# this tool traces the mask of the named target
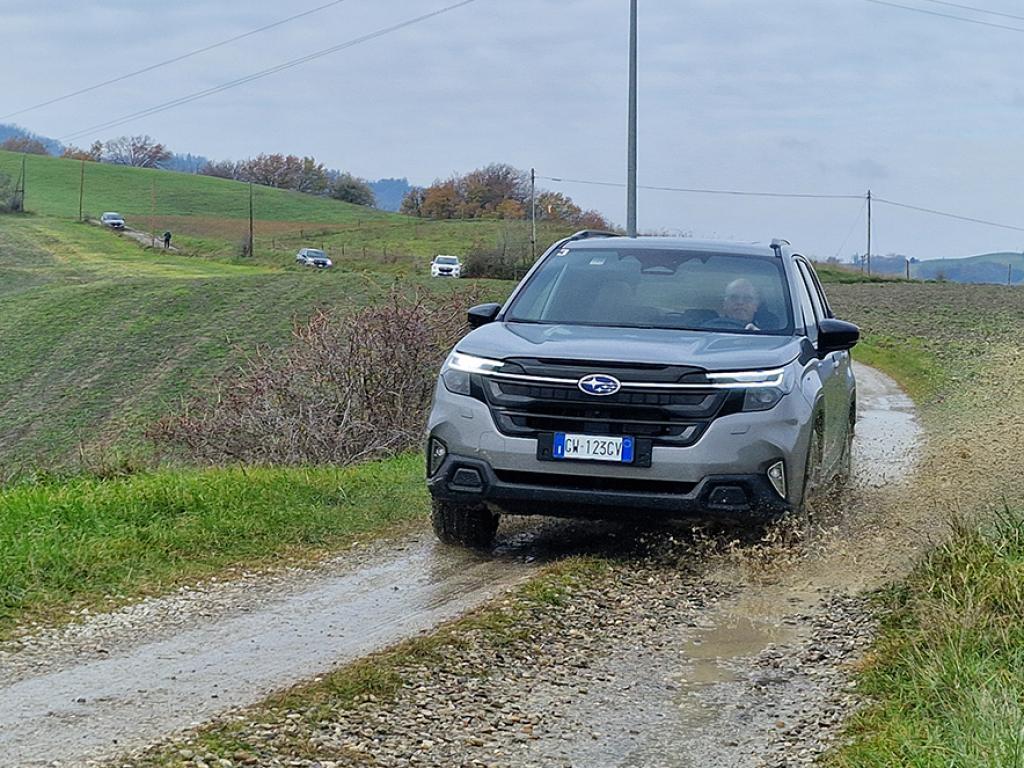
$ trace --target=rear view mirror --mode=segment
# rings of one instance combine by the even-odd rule
[[[472,307],[467,313],[467,318],[471,328],[477,328],[494,321],[501,309],[502,304],[494,303],[488,303]]]
[[[832,318],[826,318],[819,323],[818,348],[818,354],[822,357],[832,352],[848,350],[858,343],[860,335],[859,327],[848,322]]]

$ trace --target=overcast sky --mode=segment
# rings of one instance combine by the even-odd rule
[[[1017,32],[963,23],[856,0],[640,0],[640,183],[646,185],[835,194],[873,194],[893,200],[1024,227],[1024,55],[1024,21],[966,11],[922,0],[895,0],[906,5],[1019,27]],[[478,0],[449,14],[191,104],[74,140],[79,145],[128,133],[148,133],[174,150],[232,160],[263,152],[311,154],[326,164],[369,178],[404,176],[419,184],[495,161],[537,170],[543,176],[622,182],[625,175],[628,0]],[[9,64],[0,97],[0,115],[221,40],[322,4],[328,0],[174,0],[34,0],[0,0],[0,45]],[[110,119],[228,81],[445,6],[454,0],[349,0],[247,39],[95,92],[10,119],[31,130],[58,139]],[[749,199],[640,190],[639,228],[737,240],[788,239],[819,258],[864,250],[862,201]],[[947,220],[879,204],[874,208],[874,253],[898,252],[924,258],[1024,248],[1024,233]],[[544,181],[623,224],[624,190]],[[987,9],[1024,16],[1015,0],[976,0]]]

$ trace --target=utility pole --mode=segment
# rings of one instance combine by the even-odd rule
[[[1008,269],[1007,284],[1008,286],[1012,285],[1012,263],[1008,263]]]
[[[627,153],[627,236],[633,238],[637,236],[636,206],[637,202],[637,75],[637,0],[630,0],[629,66],[628,146]]]
[[[23,153],[20,175],[14,192],[16,211],[22,212],[25,210],[25,206],[26,168],[26,163],[27,155]]]
[[[530,177],[531,181],[530,192],[531,218],[531,263],[536,261],[536,243],[537,239],[536,220],[535,182],[535,169],[531,167]]]
[[[905,267],[906,265],[906,279],[909,280],[911,279],[911,262],[909,257],[907,257]]]
[[[871,273],[871,191],[869,188],[867,191],[867,273],[869,277]]]
[[[84,221],[83,212],[84,190],[85,168],[85,161],[84,157],[81,161],[80,186],[79,205],[79,222]]]
[[[254,256],[254,229],[253,206],[253,185],[251,181],[249,184],[249,255],[250,257]]]
[[[151,182],[151,213],[150,218],[151,240],[151,247],[155,249],[155,221],[156,199],[156,181],[154,177]]]

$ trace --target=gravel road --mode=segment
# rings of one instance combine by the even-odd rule
[[[471,643],[449,666],[415,671],[423,683],[388,706],[369,705],[308,735],[330,754],[373,755],[373,764],[600,765],[780,765],[809,759],[827,743],[845,705],[842,662],[856,655],[871,634],[853,594],[886,569],[856,567],[858,551],[846,521],[874,505],[909,471],[919,434],[910,403],[885,376],[859,367],[861,413],[855,454],[858,484],[843,512],[810,539],[791,563],[785,545],[770,541],[724,547],[725,555],[706,559],[700,546],[684,537],[670,553],[623,541],[632,531],[601,524],[532,523],[504,528],[498,550],[486,558],[435,546],[423,533],[385,547],[347,554],[314,569],[243,575],[80,621],[62,630],[29,634],[0,650],[0,765],[83,765],[127,753],[228,710],[255,703],[268,693],[420,632],[488,600],[526,579],[537,565],[568,554],[605,553],[615,560],[608,582],[574,598],[569,609],[539,615],[529,641],[496,655]],[[362,765],[273,754],[275,728],[253,722],[270,750],[260,765]],[[205,761],[187,748],[187,736],[181,746],[182,764]],[[281,713],[281,729],[299,727],[289,713]]]

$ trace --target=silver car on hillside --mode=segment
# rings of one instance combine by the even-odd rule
[[[848,472],[856,409],[856,387],[848,350],[859,341],[859,328],[835,318],[811,263],[782,240],[764,244],[737,244],[669,238],[626,238],[587,230],[555,244],[541,257],[505,303],[476,306],[468,313],[473,330],[457,344],[441,368],[428,425],[427,470],[435,533],[444,542],[484,548],[493,540],[500,514],[657,518],[712,517],[764,520],[802,509],[814,490]]]

